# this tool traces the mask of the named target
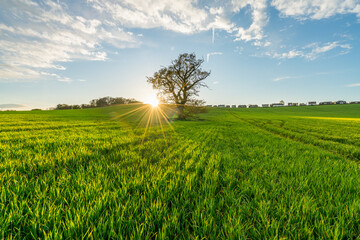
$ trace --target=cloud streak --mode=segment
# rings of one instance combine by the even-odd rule
[[[0,104],[0,109],[9,109],[18,108],[22,108],[27,107],[26,105],[18,104]]]
[[[208,53],[207,56],[207,62],[209,62],[210,58],[210,56],[218,55],[222,55],[224,53],[220,52],[210,52],[212,53]]]
[[[324,75],[335,74],[335,72],[319,72],[317,73],[316,73],[308,75],[304,75],[288,76],[284,76],[275,78],[271,81],[276,82],[286,80],[292,79],[296,79],[307,78],[317,76]]]
[[[282,77],[278,77],[273,79],[272,81],[276,82],[290,79],[296,79],[304,77],[302,76],[284,76]]]

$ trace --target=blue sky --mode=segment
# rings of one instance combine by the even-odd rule
[[[203,68],[212,72],[206,81],[210,87],[201,91],[200,97],[210,104],[256,104],[278,102],[298,102],[336,100],[360,100],[360,0],[241,0],[225,1],[181,0],[177,1],[159,0],[109,0],[51,1],[13,0],[0,2],[0,104],[20,104],[26,106],[22,109],[39,107],[44,108],[52,107],[59,103],[76,104],[87,103],[91,99],[106,96],[132,97],[143,101],[155,94],[145,80],[162,66],[166,66],[181,53],[192,52],[205,60]]]

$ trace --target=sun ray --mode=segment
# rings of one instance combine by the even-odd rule
[[[148,118],[144,133],[142,139],[141,143],[142,145],[145,139],[146,135],[146,134],[149,128],[149,125],[151,122],[152,117],[153,113],[153,109],[151,109],[150,112],[150,116]]]
[[[138,122],[137,120],[137,124],[136,128],[140,128],[143,121],[143,119],[146,123],[146,117],[144,116],[149,115],[150,108],[148,107],[150,106],[146,106],[149,108],[145,109],[144,113],[140,116]]]
[[[169,106],[162,104],[156,105],[157,101],[153,104],[147,103],[149,104],[140,105],[134,109],[129,108],[129,111],[121,113],[113,118],[114,119],[123,121],[128,123],[133,128],[135,134],[141,134],[141,144],[143,145],[145,141],[150,135],[155,134],[158,136],[162,136],[167,147],[169,144],[166,133],[170,131],[176,134],[175,130],[171,123],[171,116],[175,111],[174,107]],[[139,130],[136,129],[142,129],[141,132],[135,133]]]
[[[115,119],[120,118],[125,116],[129,117],[127,115],[131,116],[133,114],[143,109],[144,108],[148,107],[149,106],[145,105],[143,106],[142,106],[138,108],[132,110],[123,114],[116,116]]]
[[[156,112],[156,113],[159,124],[160,125],[161,131],[163,135],[166,146],[168,147],[168,145],[164,129],[163,128],[161,120],[160,121],[159,111]]]
[[[169,119],[164,111],[159,108],[159,111],[157,111],[161,114],[165,121],[171,129],[171,130],[175,130],[174,129],[169,120],[167,119]]]

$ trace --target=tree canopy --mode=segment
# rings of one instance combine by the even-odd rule
[[[178,111],[179,119],[185,119],[184,108],[187,105],[197,105],[200,101],[196,97],[198,94],[201,87],[207,87],[206,83],[202,82],[210,75],[210,72],[202,70],[201,66],[205,59],[197,59],[194,53],[189,54],[187,53],[183,53],[176,59],[172,61],[170,66],[166,67],[162,67],[159,71],[155,72],[152,77],[147,77],[148,81],[158,93],[159,97],[166,102],[176,104],[178,107]]]

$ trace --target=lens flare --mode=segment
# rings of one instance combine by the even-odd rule
[[[139,139],[142,145],[147,141],[154,139],[157,139],[158,133],[160,133],[164,139],[164,143],[168,146],[168,137],[176,133],[174,128],[171,124],[173,118],[176,112],[176,106],[172,105],[163,104],[159,104],[159,100],[155,97],[149,98],[143,102],[146,104],[130,104],[119,108],[119,112],[112,112],[113,118],[111,119],[118,121],[127,126],[131,127],[136,135],[141,136]]]
[[[158,107],[159,103],[159,100],[155,97],[150,97],[152,98],[148,98],[145,102],[145,104],[148,104],[152,106],[153,107]]]

